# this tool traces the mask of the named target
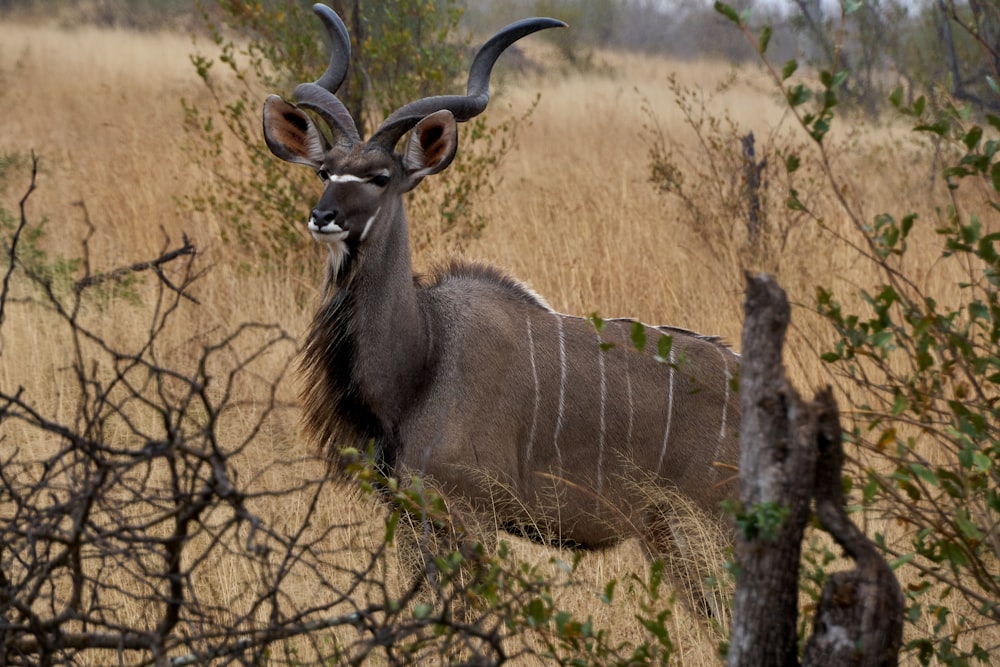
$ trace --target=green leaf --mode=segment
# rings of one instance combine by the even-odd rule
[[[943,137],[947,132],[950,126],[950,125],[946,120],[942,119],[934,123],[930,124],[924,124],[914,127],[914,131],[932,133]]]
[[[937,476],[933,471],[918,463],[911,463],[909,467],[912,472],[920,479],[929,484],[935,487],[939,487],[940,483]]]
[[[872,347],[878,349],[880,348],[893,349],[891,344],[894,338],[894,333],[891,331],[881,331],[872,335],[871,342]]]
[[[866,504],[871,502],[880,488],[878,481],[874,476],[871,476],[863,488],[862,493],[863,500]]]
[[[961,236],[963,241],[968,244],[976,243],[982,237],[982,225],[977,215],[970,215],[970,221],[968,225],[964,225],[960,227]]]
[[[921,497],[921,493],[919,489],[910,482],[906,480],[897,481],[899,488],[906,492],[910,499],[915,500],[919,500]]]
[[[983,132],[981,126],[973,126],[962,138],[963,142],[970,151],[975,149],[981,139]]]
[[[914,560],[915,554],[911,552],[900,557],[895,559],[889,563],[890,568],[894,571],[900,567]]]
[[[903,90],[901,86],[897,86],[892,92],[888,98],[890,102],[894,108],[899,109],[902,101]]]
[[[916,213],[910,213],[905,216],[902,221],[901,226],[902,233],[903,239],[907,237],[914,223],[918,216]]]
[[[810,134],[817,143],[821,143],[826,134],[829,132],[830,126],[828,121],[824,120],[817,120],[810,132]]]
[[[614,597],[614,591],[618,580],[613,579],[605,585],[603,593],[600,597],[601,601],[607,604],[612,604]]]
[[[797,190],[792,188],[786,203],[787,208],[794,211],[806,211],[805,207],[799,199]]]
[[[954,518],[956,525],[966,539],[972,540],[977,542],[982,541],[984,536],[982,532],[970,519],[966,510],[962,510],[957,513]]]
[[[525,615],[530,627],[537,628],[541,627],[548,623],[549,619],[551,618],[550,611],[547,604],[541,598],[537,597],[529,602],[525,607]]]
[[[633,322],[630,335],[632,343],[636,350],[641,352],[645,350],[647,341],[646,328],[641,322]]]
[[[660,336],[660,340],[656,341],[656,353],[660,361],[670,361],[670,353],[674,346],[674,336]]]
[[[1000,143],[995,139],[990,139],[985,142],[982,149],[983,154],[986,159],[992,160],[1000,148]]]
[[[772,36],[772,29],[769,25],[765,25],[762,29],[758,41],[758,49],[761,55],[765,54]]]
[[[793,73],[797,70],[798,64],[795,59],[791,59],[786,62],[782,69],[781,74],[781,80],[784,81],[791,77]]]
[[[746,512],[735,517],[735,522],[738,530],[749,540],[774,541],[778,536],[784,523],[791,511],[789,507],[770,501],[752,504]]]
[[[995,192],[1000,192],[1000,161],[992,165],[990,169],[991,184]]]
[[[737,25],[741,25],[741,21],[738,13],[734,8],[729,5],[719,1],[714,2],[714,10],[721,14]]]
[[[400,511],[395,511],[390,514],[389,518],[386,522],[385,534],[384,541],[387,543],[392,543],[397,529],[400,518]]]
[[[975,451],[972,455],[972,463],[975,468],[984,473],[990,473],[993,466],[993,463],[989,456],[980,451]]]
[[[789,88],[786,94],[786,98],[789,105],[793,107],[801,106],[811,98],[811,91],[802,84],[798,84]]]
[[[662,335],[657,342],[657,353],[656,357],[658,361],[665,362],[669,362],[671,356],[673,340],[673,336],[667,335]]]
[[[990,313],[989,309],[985,304],[977,300],[967,305],[970,319],[974,320],[981,319],[988,320]]]
[[[793,154],[787,157],[785,161],[786,172],[790,174],[798,170],[801,164],[800,158],[797,155]]]

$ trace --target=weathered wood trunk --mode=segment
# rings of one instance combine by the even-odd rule
[[[805,654],[804,665],[896,666],[902,639],[903,597],[893,573],[876,549],[847,518],[840,481],[843,456],[838,411],[830,389],[820,391],[812,403],[803,401],[785,377],[781,351],[790,316],[787,298],[772,277],[748,277],[740,390],[743,417],[741,429],[740,500],[742,506],[735,554],[738,573],[728,665],[755,667],[798,665],[796,632],[799,566],[802,539],[813,498],[820,523],[858,564],[854,569],[834,575],[824,589]]]

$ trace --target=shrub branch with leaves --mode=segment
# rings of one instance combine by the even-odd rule
[[[890,519],[903,535],[876,534],[876,539],[900,571],[915,571],[907,588],[910,631],[907,647],[922,663],[966,664],[975,659],[987,664],[993,647],[979,645],[980,631],[1000,625],[1000,359],[1000,232],[995,217],[1000,208],[1000,118],[987,114],[978,121],[967,105],[955,100],[933,108],[924,96],[907,105],[899,88],[888,100],[918,134],[930,135],[944,146],[947,199],[938,205],[934,229],[940,244],[934,270],[960,277],[956,290],[924,281],[908,258],[915,229],[922,222],[914,212],[880,213],[869,219],[845,196],[850,180],[830,157],[828,135],[837,118],[838,98],[852,71],[820,71],[816,88],[796,79],[797,63],[792,60],[779,67],[766,60],[770,28],[752,34],[747,16],[719,2],[715,8],[737,25],[759,53],[795,118],[812,142],[810,152],[787,157],[784,170],[791,176],[806,160],[816,160],[837,208],[854,229],[851,238],[840,237],[876,276],[871,285],[858,288],[859,305],[845,306],[831,287],[817,287],[816,309],[836,333],[836,342],[822,356],[855,408],[851,437],[858,448],[853,479],[868,511]],[[796,214],[806,212],[818,225],[824,222],[792,189],[785,205]]]

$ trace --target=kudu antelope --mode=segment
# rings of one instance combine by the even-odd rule
[[[264,102],[263,125],[267,145],[277,157],[315,169],[325,188],[307,223],[314,239],[330,249],[321,301],[302,352],[306,428],[337,465],[340,448],[374,449],[377,465],[389,475],[425,474],[447,494],[458,494],[508,528],[530,526],[582,547],[608,546],[632,535],[671,532],[652,525],[645,483],[675,490],[720,523],[719,501],[734,494],[739,404],[733,388],[739,357],[716,340],[673,327],[651,327],[620,318],[603,322],[560,314],[526,286],[489,266],[455,261],[429,279],[413,277],[403,196],[428,176],[448,168],[457,148],[456,123],[469,120],[486,109],[492,64],[510,44],[536,31],[565,24],[551,19],[526,19],[501,30],[482,47],[471,66],[466,95],[428,97],[405,105],[391,114],[366,142],[336,93],[345,76],[351,48],[345,26],[331,9],[314,5],[334,44],[329,66],[321,78],[294,89],[295,105],[273,95]],[[507,491],[510,502],[497,502],[497,483]],[[634,340],[647,338],[649,350],[637,351]],[[306,111],[312,112],[326,124],[326,133]],[[395,146],[410,132],[401,152]],[[669,346],[656,343],[669,336]]]

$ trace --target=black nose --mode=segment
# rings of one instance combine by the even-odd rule
[[[321,227],[325,227],[326,225],[335,221],[337,217],[337,210],[329,210],[313,209],[311,215],[316,224]]]

